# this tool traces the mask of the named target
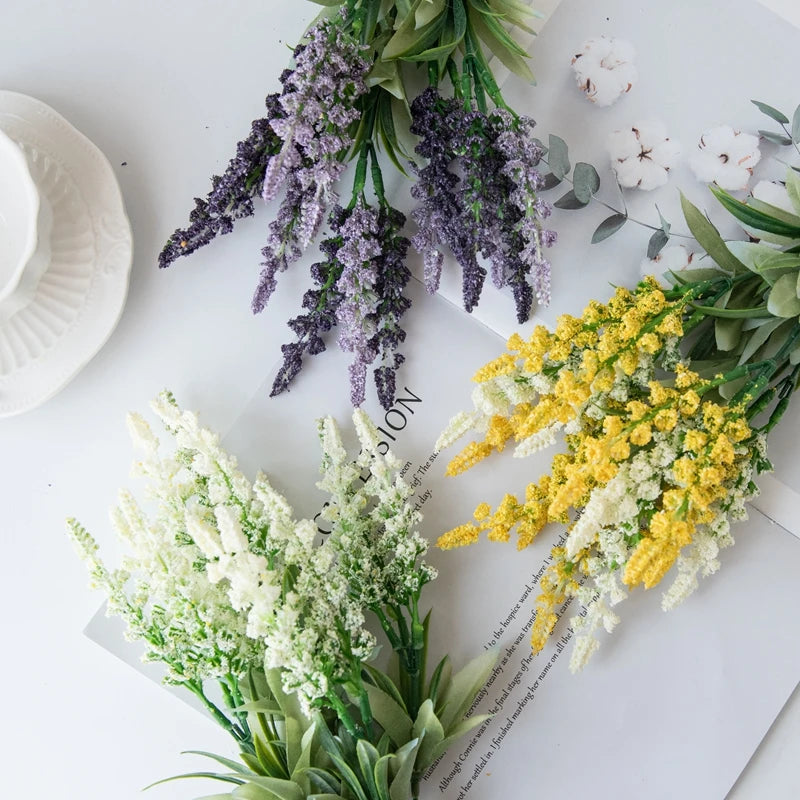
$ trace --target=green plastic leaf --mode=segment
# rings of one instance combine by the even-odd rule
[[[552,204],[558,208],[568,210],[574,210],[586,207],[587,204],[579,200],[572,189],[570,190]]]
[[[365,686],[374,718],[387,733],[396,746],[401,746],[410,740],[413,724],[411,719],[403,707],[398,704],[394,698],[378,687],[367,684]]]
[[[758,107],[760,111],[780,124],[786,124],[790,121],[783,113],[768,104],[755,100],[750,100],[754,105]]]
[[[390,800],[389,789],[389,770],[391,764],[396,758],[393,752],[380,757],[376,763],[374,769],[374,778],[378,800]]]
[[[417,770],[423,770],[433,762],[435,750],[445,737],[445,731],[440,721],[435,714],[433,701],[428,697],[420,707],[419,712],[412,731],[413,736],[422,740],[417,758]]]
[[[443,698],[443,709],[440,720],[445,731],[449,736],[451,729],[461,721],[480,688],[485,684],[495,665],[498,655],[496,650],[490,649],[480,654],[454,675]]]
[[[800,345],[798,345],[790,352],[789,360],[792,365],[797,365],[800,361]]]
[[[247,712],[260,713],[283,716],[283,711],[275,700],[267,698],[251,701],[238,706],[232,710],[236,712]]]
[[[451,678],[452,668],[449,655],[445,655],[435,669],[431,677],[427,692],[427,696],[433,701],[435,710],[439,710],[439,705],[438,701],[440,694],[445,692]]]
[[[302,800],[306,800],[306,794],[298,784],[293,781],[265,776],[253,776],[248,779],[247,786],[254,786],[266,792],[266,795],[256,795],[260,798],[262,796],[267,800]]]
[[[312,0],[310,1],[318,5],[333,7],[343,4],[344,0]]]
[[[447,737],[443,739],[433,753],[433,759],[434,761],[442,756],[453,743],[479,726],[488,719],[492,718],[493,714],[483,714],[473,716],[463,720],[459,725],[455,726]]]
[[[276,747],[276,742],[262,740],[260,736],[255,736],[254,741],[256,756],[263,769],[258,771],[260,775],[263,771],[268,775],[276,777],[285,777],[285,768],[280,750]]]
[[[338,794],[334,794],[326,793],[321,794],[311,794],[307,796],[307,800],[346,800],[342,796]]]
[[[227,767],[233,771],[245,775],[253,774],[251,770],[237,762],[219,755],[207,751],[191,750],[182,751],[182,754],[186,754],[197,755],[211,759]]]
[[[312,724],[303,714],[297,694],[288,694],[284,691],[281,680],[281,671],[276,668],[265,670],[267,682],[272,693],[284,713],[284,740],[286,744],[286,752],[290,773],[300,755],[302,747],[302,737],[304,730]]]
[[[562,180],[569,172],[571,167],[568,155],[568,147],[565,141],[560,137],[554,134],[550,134],[548,142],[548,164],[552,173],[558,180]]]
[[[377,793],[377,787],[375,783],[375,767],[380,757],[380,755],[377,750],[371,743],[364,739],[359,739],[356,744],[356,753],[363,778],[366,785],[368,795],[374,797]]]
[[[691,303],[692,307],[703,312],[709,317],[733,319],[742,319],[754,317],[769,317],[771,313],[766,305],[755,307],[727,309]]]
[[[759,129],[758,132],[761,137],[772,143],[783,146],[787,146],[792,144],[792,139],[784,134],[780,134],[770,131]]]
[[[599,190],[600,184],[600,178],[596,170],[592,165],[585,162],[578,162],[575,166],[573,174],[573,190],[577,198],[584,203],[588,203],[593,195]]]
[[[791,131],[792,139],[794,143],[800,143],[800,105],[795,110],[793,115]]]
[[[655,259],[656,257],[666,245],[669,240],[669,235],[660,229],[653,233],[648,242],[647,255],[647,259]]]
[[[488,5],[506,22],[530,34],[536,35],[535,30],[528,25],[532,17],[541,16],[528,6],[523,3],[511,2],[508,0],[489,0]]]
[[[768,245],[760,243],[735,241],[727,243],[729,250],[750,270],[762,277],[768,284],[773,285],[779,276],[788,272],[797,271],[800,266],[800,255],[782,252]]]
[[[445,11],[447,4],[446,0],[424,0],[418,7],[415,13],[415,26],[418,30],[423,27]]]
[[[407,710],[401,694],[391,677],[381,670],[369,664],[364,663],[364,668],[368,673],[372,682],[386,693],[406,712]]]
[[[627,214],[615,213],[601,222],[594,232],[591,239],[592,244],[598,243],[608,238],[618,231],[627,221]]]
[[[753,207],[739,201],[724,190],[712,185],[709,188],[722,205],[737,219],[749,227],[787,237],[800,238],[800,226],[791,225],[757,210]]]
[[[742,325],[744,320],[741,318],[717,318],[715,321],[715,340],[718,349],[724,352],[728,352],[734,350],[740,342]]]
[[[240,785],[250,778],[237,773],[233,774],[221,773],[217,773],[206,771],[198,771],[165,778],[152,783],[143,788],[145,791],[159,785],[178,780],[189,778],[205,778]]]
[[[784,322],[782,318],[767,320],[752,332],[747,341],[739,359],[739,364],[743,364],[749,361],[750,359],[767,340],[774,331]]]
[[[470,7],[468,10],[469,20],[478,36],[486,46],[502,64],[512,72],[530,83],[535,85],[535,79],[526,59],[528,57],[526,53],[494,18],[484,15]]]
[[[674,284],[679,285],[684,285],[691,282],[701,282],[727,276],[727,273],[717,268],[698,268],[676,271],[670,271],[665,273],[667,278]]]
[[[767,302],[767,307],[771,314],[784,318],[794,317],[800,314],[800,300],[797,293],[797,275],[787,274],[782,276],[776,281],[769,294]]]
[[[800,216],[800,177],[793,169],[788,169],[785,183],[788,194],[795,212]]]
[[[716,229],[708,219],[681,192],[681,202],[682,210],[688,226],[693,236],[715,262],[723,269],[732,273],[736,273],[745,269],[744,265],[730,252]]]
[[[338,779],[332,774],[326,770],[314,767],[304,769],[304,771],[313,785],[323,790],[323,793],[338,795],[341,788]]]
[[[390,800],[407,800],[412,797],[411,782],[416,760],[416,755],[421,742],[418,738],[406,744],[397,751],[396,756],[398,767],[390,786]]]

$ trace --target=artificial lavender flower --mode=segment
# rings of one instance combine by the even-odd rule
[[[159,268],[169,267],[178,257],[191,254],[214,239],[219,234],[226,234],[233,230],[235,220],[254,215],[253,198],[259,191],[269,161],[281,148],[281,142],[271,125],[271,121],[283,115],[277,94],[266,97],[267,117],[253,120],[249,137],[237,144],[237,152],[222,176],[212,176],[212,189],[205,200],[195,197],[195,209],[191,212],[189,227],[175,231],[159,255]]]
[[[525,322],[530,314],[534,292],[540,304],[550,303],[550,268],[541,251],[555,242],[555,234],[542,228],[541,221],[549,215],[550,207],[536,195],[543,181],[535,168],[544,153],[531,136],[533,120],[515,117],[500,108],[489,114],[465,107],[463,103],[442,98],[435,88],[429,88],[412,103],[413,131],[422,138],[416,150],[428,163],[417,171],[417,181],[411,193],[420,203],[413,213],[419,229],[412,242],[424,258],[426,284],[430,292],[438,287],[443,259],[442,246],[447,245],[462,269],[464,307],[469,312],[477,305],[487,273],[478,256],[489,261],[493,283],[499,288],[509,286],[514,294],[518,321]]]
[[[404,360],[395,350],[406,337],[398,321],[411,304],[403,292],[411,274],[404,263],[409,241],[399,234],[405,223],[405,217],[393,208],[374,208],[361,199],[350,209],[335,207],[330,216],[331,234],[321,245],[329,259],[312,267],[312,276],[320,288],[306,293],[303,305],[309,312],[291,320],[288,325],[297,335],[297,341],[283,346],[284,361],[273,384],[271,395],[282,393],[302,368],[302,356],[307,353],[313,355],[326,349],[323,337],[334,325],[339,325],[338,343],[343,350],[355,354],[349,369],[352,403],[357,406],[365,400],[367,368],[380,356],[382,363],[375,371],[375,380],[381,404],[388,409],[394,401],[395,371]]]

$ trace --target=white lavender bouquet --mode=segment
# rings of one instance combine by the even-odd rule
[[[238,469],[236,460],[220,447],[217,435],[199,425],[195,414],[181,410],[166,391],[152,405],[177,447],[173,452],[161,453],[158,440],[142,416],[129,415],[129,429],[144,453],[135,470],[148,480],[151,515],[125,490],[111,516],[115,527],[132,552],[117,570],[109,570],[98,557],[96,541],[74,519],[68,522],[69,533],[90,571],[93,583],[108,595],[108,613],[124,618],[129,638],[147,644],[145,659],[166,665],[166,682],[184,687],[197,697],[236,741],[243,763],[212,755],[230,771],[191,773],[235,784],[231,796],[253,798],[356,797],[368,800],[416,798],[420,775],[454,740],[486,720],[483,716],[464,717],[493,665],[495,653],[485,653],[452,678],[447,656],[428,675],[426,657],[430,614],[420,617],[421,590],[437,573],[423,560],[428,544],[415,529],[421,517],[409,501],[412,491],[400,476],[394,456],[378,452],[378,432],[363,412],[353,414],[361,449],[356,459],[349,458],[335,422],[329,418],[318,422],[323,455],[319,487],[331,495],[322,512],[331,529],[321,544],[315,521],[295,518],[290,506],[261,473],[252,484]],[[395,655],[387,673],[376,665],[381,635]],[[219,684],[222,700],[214,700],[210,686]]]
[[[532,12],[522,0],[314,0],[327,7],[295,48],[292,66],[281,75],[282,92],[267,97],[267,117],[257,120],[222,177],[215,176],[207,199],[196,199],[188,228],[176,230],[159,257],[161,268],[232,230],[236,219],[252,215],[257,195],[269,202],[282,197],[263,252],[262,270],[252,303],[253,312],[263,311],[276,285],[277,274],[289,268],[315,240],[326,218],[330,229],[319,246],[324,258],[310,268],[315,287],[303,296],[303,313],[288,322],[297,340],[282,346],[284,361],[272,388],[272,395],[285,391],[301,369],[303,356],[325,351],[327,334],[338,326],[338,346],[353,355],[350,373],[352,403],[357,406],[364,401],[368,366],[375,364],[374,380],[380,402],[387,410],[394,401],[395,373],[404,358],[398,350],[406,335],[399,322],[411,303],[404,293],[410,274],[405,261],[410,246],[423,257],[427,290],[437,291],[446,252],[455,258],[463,272],[463,307],[470,312],[477,305],[488,272],[496,288],[509,287],[514,296],[518,321],[528,320],[535,296],[543,305],[549,303],[549,266],[543,250],[555,242],[555,234],[542,226],[551,209],[537,194],[544,184],[536,168],[545,150],[532,136],[533,121],[514,112],[504,101],[488,63],[492,55],[517,74],[532,80],[525,51],[508,31],[511,26],[526,30]],[[385,192],[379,149],[405,176],[410,169],[417,231],[410,240],[404,234],[406,219]],[[349,161],[356,161],[349,202],[340,201],[337,187]],[[408,73],[412,66],[427,69],[428,87],[418,94]]]

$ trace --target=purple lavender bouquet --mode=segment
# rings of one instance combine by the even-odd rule
[[[354,355],[350,366],[351,400],[355,406],[364,402],[369,367],[382,405],[389,409],[395,397],[395,373],[404,360],[398,349],[406,337],[400,321],[412,302],[403,294],[411,274],[405,262],[410,247],[423,257],[426,288],[435,293],[448,253],[462,269],[463,307],[470,312],[478,303],[488,273],[494,286],[512,290],[518,322],[527,321],[534,301],[549,303],[550,268],[543,252],[557,237],[542,225],[551,208],[538,196],[544,182],[536,168],[545,150],[532,135],[534,120],[518,115],[505,103],[488,63],[491,53],[520,76],[532,80],[524,51],[508,30],[509,24],[526,30],[532,11],[520,0],[313,0],[326,7],[295,49],[292,64],[280,77],[282,92],[266,97],[267,116],[256,121],[223,175],[212,177],[212,190],[205,199],[197,198],[187,227],[174,232],[159,257],[162,268],[233,230],[236,219],[254,215],[257,195],[268,203],[281,197],[277,216],[271,223],[251,309],[261,313],[275,288],[278,274],[300,259],[328,222],[319,249],[323,259],[310,267],[314,286],[303,295],[303,312],[287,323],[297,338],[282,346],[283,360],[271,393],[283,393],[301,370],[304,356],[324,352],[331,329],[337,327],[339,347]],[[416,231],[406,237],[406,217],[386,197],[379,152],[412,181]],[[408,101],[414,67],[427,69],[428,87]],[[338,189],[350,161],[355,162],[349,203],[341,200]],[[413,155],[400,142],[417,136]]]

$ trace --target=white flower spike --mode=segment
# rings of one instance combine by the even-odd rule
[[[608,150],[617,180],[623,188],[637,188],[647,191],[660,187],[667,182],[670,170],[676,163],[681,151],[679,143],[667,136],[663,123],[651,120],[637,123],[629,128],[613,132],[608,138]]]
[[[698,148],[689,158],[689,165],[699,180],[707,183],[714,182],[722,189],[731,190],[745,189],[753,172],[753,167],[760,161],[761,155],[758,145],[758,137],[735,130],[730,125],[722,125],[708,130],[701,136]]]
[[[633,62],[635,55],[634,47],[625,40],[601,36],[587,40],[571,61],[577,84],[589,100],[599,106],[609,106],[630,90],[639,77]]]

